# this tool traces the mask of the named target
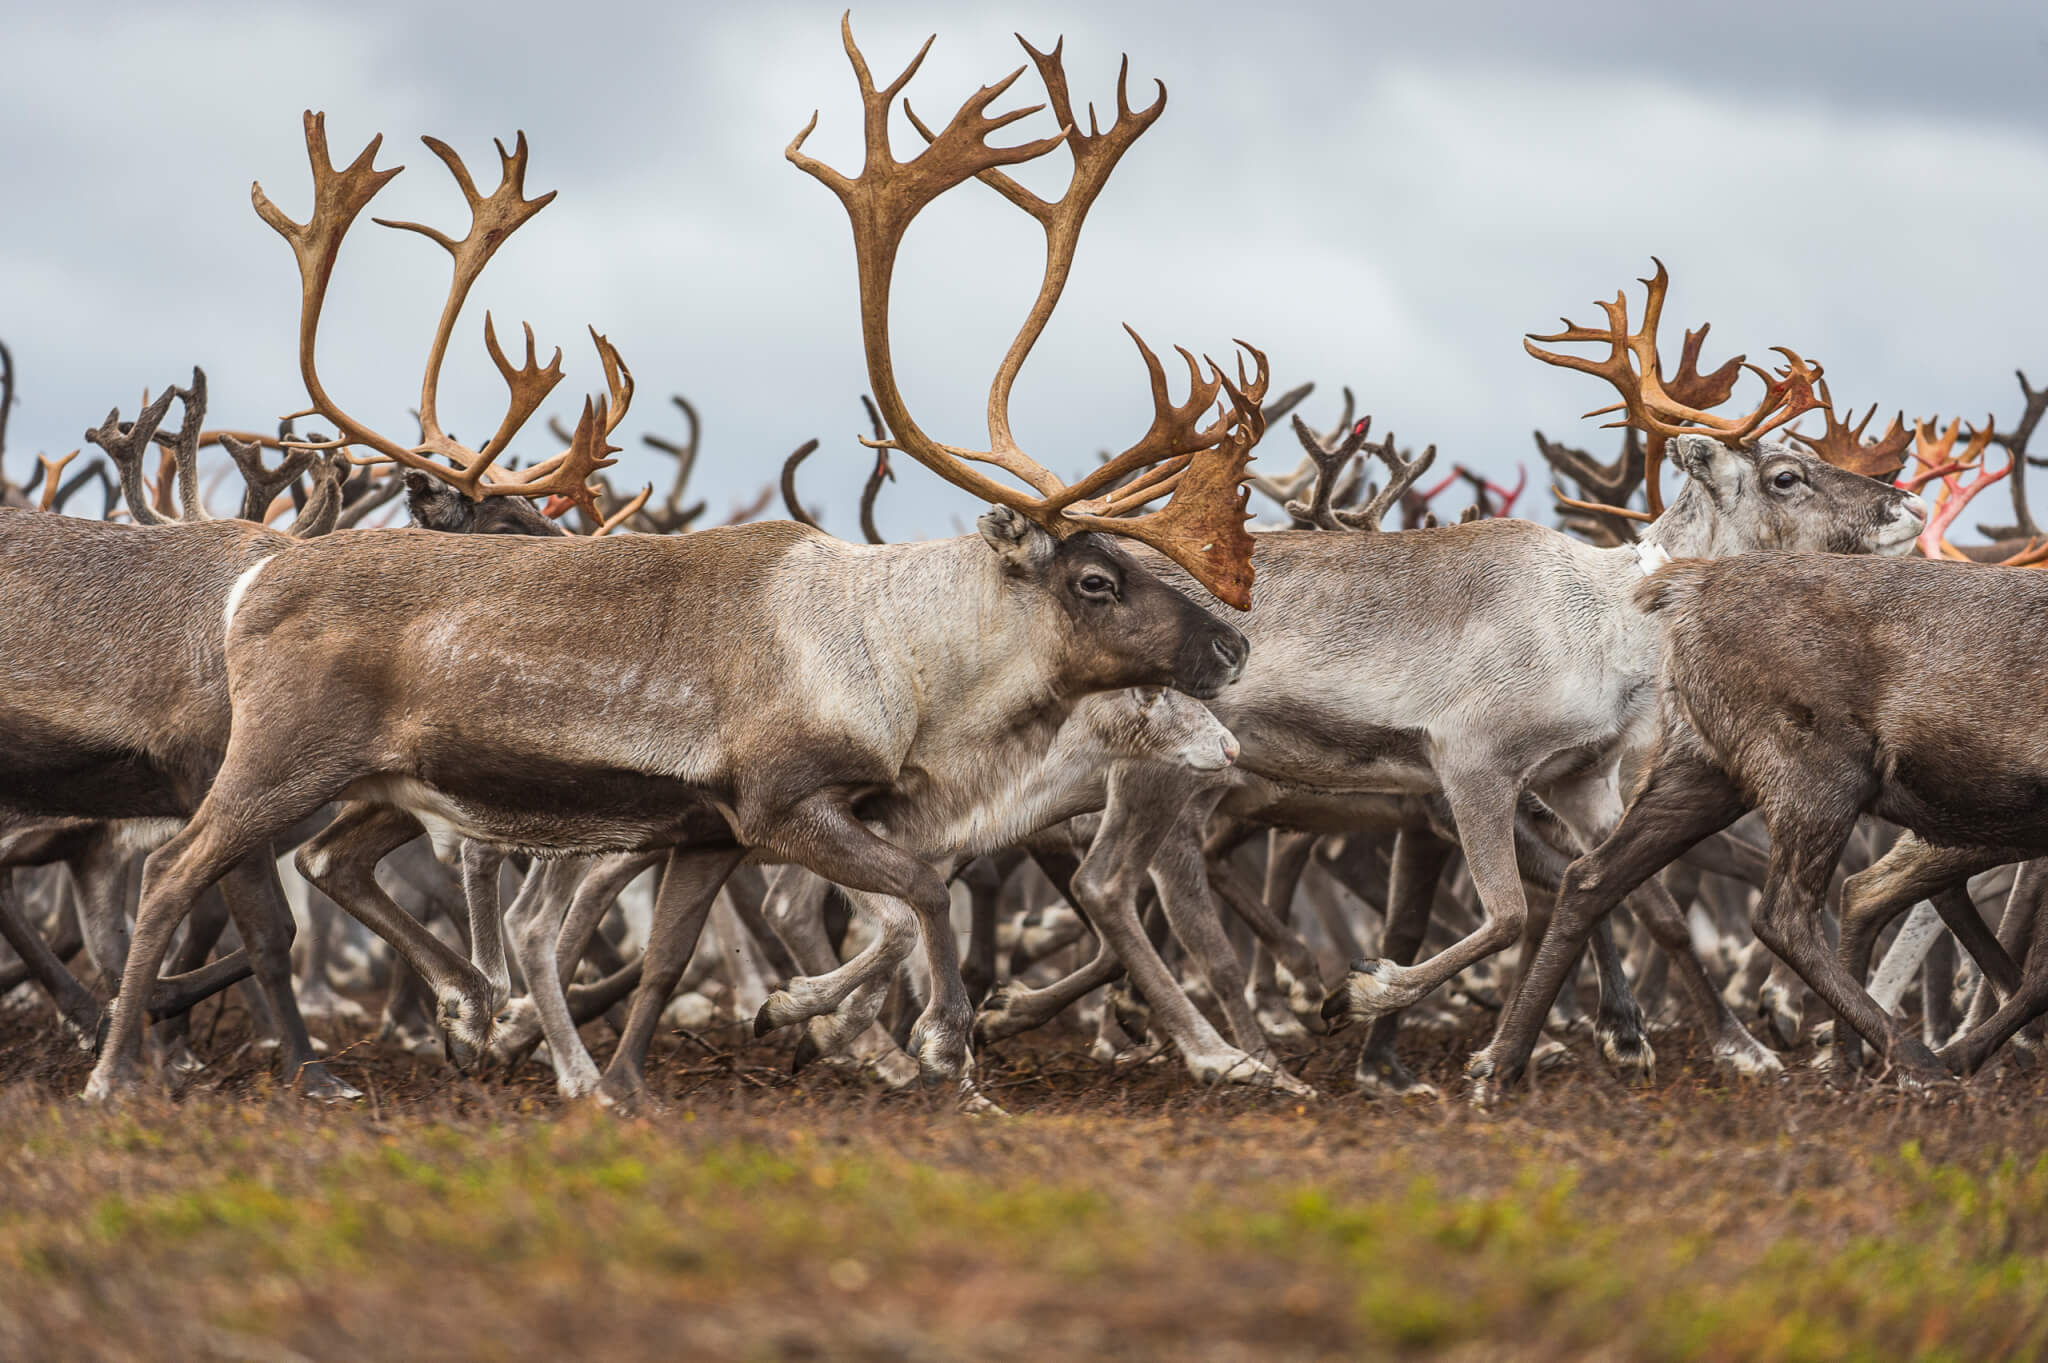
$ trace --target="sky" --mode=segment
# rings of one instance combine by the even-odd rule
[[[1223,359],[1238,336],[1269,353],[1275,391],[1313,380],[1308,419],[1328,426],[1348,383],[1382,431],[1509,482],[1521,463],[1542,483],[1531,431],[1571,438],[1605,458],[1618,442],[1579,414],[1610,399],[1599,382],[1529,360],[1521,335],[1584,319],[1661,257],[1673,275],[1664,334],[1711,320],[1710,361],[1787,344],[1824,365],[1838,403],[1925,415],[2016,414],[2015,367],[2048,378],[2048,6],[2014,3],[1717,4],[1183,4],[861,4],[854,33],[882,80],[939,35],[908,95],[930,121],[1025,60],[1012,30],[1044,48],[1063,34],[1075,99],[1113,108],[1118,56],[1129,54],[1134,102],[1163,80],[1169,107],[1125,159],[1090,215],[1064,301],[1020,382],[1011,410],[1020,445],[1063,477],[1136,440],[1151,415],[1142,369],[1119,325]],[[460,195],[418,135],[449,140],[487,187],[496,181],[492,137],[529,136],[528,192],[560,192],[496,257],[458,327],[441,395],[445,426],[473,438],[496,425],[504,395],[480,341],[486,307],[505,336],[527,321],[568,372],[546,412],[568,418],[603,382],[584,327],[607,333],[635,372],[641,393],[619,434],[621,485],[665,476],[642,436],[680,431],[668,394],[687,394],[705,418],[694,489],[719,517],[774,478],[788,450],[820,438],[801,485],[829,529],[855,537],[864,373],[848,221],[835,196],[785,161],[782,149],[816,109],[820,123],[805,150],[844,170],[858,167],[859,104],[831,5],[779,4],[32,5],[0,0],[0,327],[19,374],[4,471],[23,482],[35,451],[68,451],[108,410],[206,368],[216,425],[263,427],[306,402],[295,358],[298,284],[290,249],[251,210],[252,179],[295,218],[311,203],[300,110],[323,109],[337,161],[383,132],[380,166],[406,165],[357,224],[340,256],[319,348],[321,377],[344,408],[403,438],[447,278],[446,256],[425,239],[373,225],[370,214],[466,229]],[[933,204],[908,235],[897,274],[892,340],[905,400],[925,430],[956,445],[984,445],[986,389],[1038,286],[1043,239],[1029,218],[972,182]],[[878,519],[892,539],[955,533],[978,506],[913,466],[887,493]],[[1293,468],[1300,450],[1283,428],[1260,447],[1267,472]],[[1020,175],[1049,196],[1064,186],[1064,152]],[[514,447],[529,459],[555,452],[538,419]],[[1030,71],[1000,108],[1039,102]],[[1043,113],[1009,130],[1020,140],[1053,130]],[[918,143],[899,114],[894,146],[906,158]]]

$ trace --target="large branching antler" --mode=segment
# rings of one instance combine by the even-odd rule
[[[1651,517],[1661,514],[1663,506],[1659,481],[1666,439],[1686,433],[1707,434],[1733,445],[1756,439],[1822,403],[1813,390],[1823,371],[1786,347],[1775,348],[1788,362],[1773,375],[1738,356],[1711,374],[1699,374],[1696,360],[1709,328],[1686,332],[1678,374],[1668,382],[1664,379],[1657,349],[1657,333],[1669,280],[1664,265],[1653,257],[1655,277],[1638,281],[1647,288],[1642,324],[1631,332],[1625,290],[1611,303],[1598,303],[1608,319],[1605,327],[1580,326],[1565,318],[1562,333],[1525,336],[1525,350],[1540,361],[1603,378],[1615,388],[1622,401],[1585,413],[1589,417],[1624,411],[1624,418],[1609,425],[1637,427],[1650,439],[1646,459],[1646,496]],[[1739,417],[1717,417],[1708,409],[1727,400],[1745,369],[1764,382],[1765,392],[1753,410]],[[1537,343],[1607,343],[1608,354],[1595,358],[1544,350]]]
[[[419,407],[420,441],[413,446],[388,438],[351,416],[326,392],[315,363],[318,327],[339,247],[357,216],[403,166],[378,171],[373,164],[382,139],[378,134],[347,168],[336,169],[327,150],[323,114],[305,113],[305,137],[314,183],[314,207],[304,224],[287,217],[256,184],[251,196],[258,215],[292,245],[302,282],[299,346],[300,369],[313,412],[334,424],[340,434],[334,445],[361,446],[388,461],[433,475],[474,499],[486,496],[566,497],[600,521],[589,479],[598,470],[614,463],[608,438],[626,414],[633,392],[632,375],[606,338],[590,329],[606,381],[606,396],[587,398],[568,449],[515,474],[493,466],[562,377],[559,348],[548,365],[538,363],[531,327],[525,327],[525,359],[515,366],[501,347],[488,312],[483,331],[486,350],[508,388],[507,408],[491,437],[475,449],[461,444],[443,430],[438,409],[439,378],[453,329],[473,283],[505,240],[555,196],[525,199],[523,184],[529,150],[522,132],[510,153],[498,142],[501,182],[488,196],[480,192],[458,154],[431,136],[422,139],[453,175],[471,213],[471,228],[460,241],[423,224],[376,219],[381,225],[421,234],[449,251],[453,264],[450,287],[427,359]]]
[[[1067,281],[1085,217],[1122,155],[1165,110],[1165,86],[1151,105],[1134,111],[1128,100],[1128,60],[1119,74],[1116,119],[1104,131],[1091,111],[1085,132],[1074,113],[1058,44],[1048,54],[1019,39],[1041,76],[1061,132],[1013,146],[991,146],[987,137],[1045,107],[1040,105],[993,115],[987,111],[1023,74],[1023,67],[968,97],[945,127],[935,131],[904,106],[927,146],[905,162],[889,148],[888,121],[895,103],[930,49],[930,39],[897,78],[878,89],[851,32],[850,17],[842,20],[842,42],[856,76],[863,108],[865,161],[858,177],[849,177],[801,151],[818,120],[816,113],[785,151],[789,160],[835,193],[848,213],[854,236],[866,357],[874,396],[891,432],[885,446],[898,449],[977,498],[1013,509],[1058,537],[1089,528],[1134,537],[1174,559],[1219,599],[1241,609],[1249,608],[1251,537],[1244,531],[1246,464],[1264,426],[1259,412],[1269,377],[1264,356],[1248,345],[1256,371],[1248,377],[1240,356],[1236,383],[1211,361],[1206,378],[1192,354],[1180,351],[1190,373],[1190,397],[1176,404],[1157,355],[1133,332],[1154,396],[1154,420],[1136,443],[1070,486],[1025,453],[1014,438],[1007,406],[1017,378],[1056,306]],[[896,381],[889,337],[889,302],[895,262],[908,225],[935,198],[971,178],[981,179],[1040,224],[1046,241],[1045,269],[1038,295],[998,369],[988,397],[989,448],[973,451],[943,443],[924,432],[912,418]],[[1057,200],[1045,200],[1001,170],[1036,159],[1064,144],[1074,161],[1068,188]],[[990,466],[1025,482],[1035,497],[992,478],[974,465]],[[1167,506],[1146,516],[1128,514],[1171,492]],[[1219,395],[1227,399],[1213,424],[1201,422]]]

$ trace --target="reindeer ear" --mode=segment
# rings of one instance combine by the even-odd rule
[[[1051,559],[1055,550],[1054,541],[1048,533],[1011,508],[998,506],[979,517],[978,526],[985,540],[1003,561],[1006,571],[1021,576],[1036,576]]]
[[[1671,438],[1666,451],[1672,461],[1692,480],[1699,483],[1719,500],[1725,495],[1736,492],[1743,472],[1752,463],[1744,455],[1717,438],[1704,435],[1685,434]]]

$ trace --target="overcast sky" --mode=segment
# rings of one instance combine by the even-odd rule
[[[1170,107],[1126,159],[1091,215],[1065,301],[1020,384],[1012,414],[1024,448],[1066,475],[1136,438],[1149,416],[1141,369],[1118,324],[1222,358],[1236,335],[1269,351],[1276,390],[1313,379],[1310,419],[1326,425],[1347,382],[1382,429],[1504,478],[1537,459],[1529,431],[1576,436],[1604,456],[1615,441],[1576,416],[1607,399],[1597,382],[1528,360],[1519,337],[1593,309],[1661,256],[1674,276],[1665,334],[1711,319],[1710,359],[1785,343],[1824,363],[1838,401],[1925,414],[2015,412],[2015,366],[2048,380],[2048,6],[2033,3],[1248,5],[862,4],[855,35],[884,80],[934,31],[939,41],[909,92],[921,116],[942,122],[970,90],[1023,62],[1012,29],[1044,47],[1063,33],[1075,97],[1113,106],[1117,56],[1130,54],[1135,98],[1163,79]],[[297,280],[290,250],[250,209],[252,179],[296,218],[311,202],[299,111],[323,109],[338,162],[382,131],[381,165],[406,165],[369,212],[465,229],[459,195],[418,134],[447,138],[488,186],[497,179],[490,138],[525,130],[533,146],[528,190],[561,193],[495,260],[458,329],[441,405],[448,427],[472,438],[496,423],[504,398],[480,341],[485,306],[505,335],[527,320],[569,371],[550,410],[563,416],[603,383],[583,328],[592,322],[619,346],[642,386],[623,433],[622,482],[660,476],[641,434],[676,429],[667,394],[689,394],[707,425],[696,486],[719,513],[772,479],[788,449],[821,437],[803,485],[831,528],[853,536],[863,371],[848,223],[836,199],[781,154],[815,108],[821,122],[807,149],[849,171],[858,165],[859,105],[829,4],[50,6],[0,8],[0,328],[20,371],[6,470],[20,482],[35,451],[69,451],[108,408],[207,368],[217,424],[260,426],[305,403],[295,359]],[[1034,224],[971,182],[934,207],[911,233],[899,269],[893,333],[905,397],[927,431],[957,444],[983,444],[986,386],[1036,287],[1042,252]],[[403,437],[446,281],[446,256],[424,239],[374,226],[365,214],[341,255],[322,338],[322,378],[345,407]],[[975,507],[914,467],[893,488],[880,519],[892,537],[947,533]],[[1066,173],[1058,152],[1025,178],[1054,193]],[[1298,447],[1276,430],[1265,464],[1291,468]],[[553,452],[538,420],[517,446],[529,458]]]

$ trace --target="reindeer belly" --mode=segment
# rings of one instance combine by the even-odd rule
[[[498,846],[541,854],[619,851],[668,846],[731,845],[735,839],[723,809],[723,793],[700,784],[638,771],[541,758],[470,752],[457,761],[423,763],[418,777],[378,777],[357,783],[350,796],[376,799],[406,809],[438,835],[452,833]]]
[[[2016,769],[2001,769],[1998,763],[1977,761],[1963,753],[1945,754],[1939,761],[1922,761],[1911,755],[1892,756],[1885,762],[1884,779],[1872,812],[1910,828],[1931,843],[1954,846],[1998,846],[2048,851],[2048,768],[2037,764]]]

